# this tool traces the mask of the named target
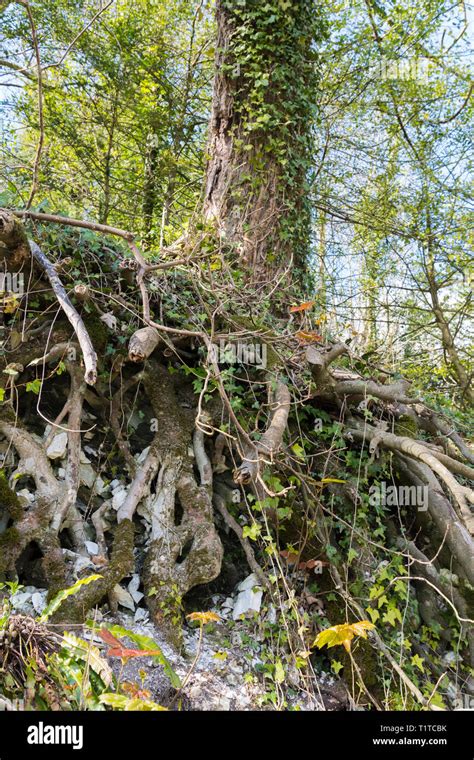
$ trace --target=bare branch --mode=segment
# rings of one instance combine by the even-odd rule
[[[97,378],[97,356],[84,323],[82,319],[71,302],[53,264],[47,258],[36,243],[30,240],[29,243],[31,251],[34,257],[46,273],[56,296],[63,310],[74,329],[83,355],[85,367],[85,373],[84,380],[90,385],[94,385]]]

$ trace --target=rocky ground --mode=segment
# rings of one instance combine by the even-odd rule
[[[219,616],[220,622],[206,628],[200,646],[198,629],[185,625],[183,653],[177,654],[166,642],[150,620],[135,576],[117,591],[119,609],[115,616],[105,610],[97,613],[97,622],[115,623],[135,633],[152,638],[161,649],[184,684],[184,688],[178,695],[159,665],[154,664],[151,658],[130,659],[122,669],[120,659],[111,662],[115,675],[122,680],[139,685],[150,693],[150,698],[171,709],[227,711],[278,709],[319,710],[324,702],[325,709],[343,709],[346,698],[331,673],[318,673],[319,696],[314,693],[314,687],[306,690],[295,667],[294,673],[286,673],[285,688],[275,688],[275,684],[265,676],[267,655],[264,640],[259,634],[259,619],[264,618],[272,622],[276,614],[274,608],[265,606],[263,593],[254,575],[250,575],[237,585],[232,596],[216,595],[212,597],[212,611]],[[18,591],[12,599],[14,611],[37,617],[46,605],[46,590],[28,586]],[[94,644],[104,645],[98,637],[94,637]],[[269,695],[276,692],[276,702]],[[90,637],[86,631],[83,637]]]

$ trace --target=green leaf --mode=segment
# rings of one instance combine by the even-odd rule
[[[107,661],[101,657],[99,649],[91,644],[92,643],[76,637],[73,633],[65,632],[63,635],[64,644],[67,649],[69,654],[86,662],[102,680],[105,686],[109,687],[113,681],[113,676],[112,671]]]
[[[392,607],[384,613],[383,618],[383,622],[387,622],[391,625],[395,627],[397,619],[402,624],[402,617],[399,609],[395,607]]]
[[[305,457],[305,452],[304,448],[300,445],[296,443],[291,447],[292,450],[299,459],[304,459]]]
[[[282,664],[280,659],[278,659],[275,664],[274,677],[274,681],[279,684],[283,683],[285,679],[285,672]]]
[[[259,535],[260,535],[261,531],[261,527],[258,523],[254,522],[251,526],[245,526],[243,529],[243,538],[249,538],[252,540],[256,540]]]
[[[411,661],[412,665],[416,667],[422,672],[424,672],[424,668],[423,663],[424,663],[424,659],[419,656],[418,654],[414,654],[416,655],[412,656]]]
[[[51,616],[60,606],[65,599],[72,595],[76,594],[82,587],[102,578],[103,576],[95,574],[79,580],[72,586],[59,592],[47,606],[38,620],[41,622],[46,622]]]
[[[100,695],[99,700],[102,704],[105,704],[117,710],[130,711],[166,711],[166,708],[150,700],[143,700],[135,698],[130,698],[124,695],[111,693],[107,693]]]
[[[351,548],[350,547],[348,554],[348,564],[350,565],[354,559],[358,556],[358,552],[355,549]]]
[[[42,385],[41,380],[37,379],[33,380],[35,381],[27,382],[26,385],[26,391],[28,392],[32,392],[38,396]]]
[[[374,623],[375,624],[380,617],[380,614],[378,610],[373,608],[369,606],[366,611],[367,611],[370,616],[372,623]]]

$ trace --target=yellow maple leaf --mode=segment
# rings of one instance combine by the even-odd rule
[[[216,613],[210,612],[195,612],[187,615],[186,618],[192,622],[198,622],[203,625],[212,622],[220,622],[220,617]]]
[[[15,295],[10,295],[12,296],[7,296],[3,298],[3,303],[1,309],[5,314],[13,314],[18,308],[20,304]]]
[[[350,652],[352,638],[357,635],[367,639],[367,631],[374,629],[375,627],[372,623],[367,620],[363,620],[352,624],[346,623],[333,626],[320,632],[312,645],[321,648],[326,645],[328,648],[339,645],[343,645],[347,652]]]

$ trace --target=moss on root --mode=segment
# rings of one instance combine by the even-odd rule
[[[90,338],[96,351],[101,352],[105,350],[109,336],[108,330],[105,324],[101,320],[97,312],[84,315],[84,323],[87,329]]]
[[[13,526],[0,536],[0,574],[4,574],[14,569],[14,565],[18,555],[18,547],[20,546],[22,539],[20,532]]]
[[[134,566],[134,525],[129,519],[123,521],[116,527],[111,558],[108,566],[100,579],[81,588],[78,593],[67,598],[57,611],[53,617],[53,622],[74,623],[82,623],[87,617],[89,610],[98,605],[122,579],[133,572]]]
[[[59,540],[56,536],[49,536],[41,542],[41,548],[44,555],[42,561],[42,569],[48,585],[48,600],[52,599],[67,583],[66,572],[66,568]]]
[[[17,495],[10,487],[4,472],[0,472],[0,507],[7,507],[10,517],[14,520],[19,520],[23,515],[23,509]]]
[[[418,427],[416,422],[410,415],[404,414],[399,417],[394,426],[394,432],[396,435],[418,439]]]

